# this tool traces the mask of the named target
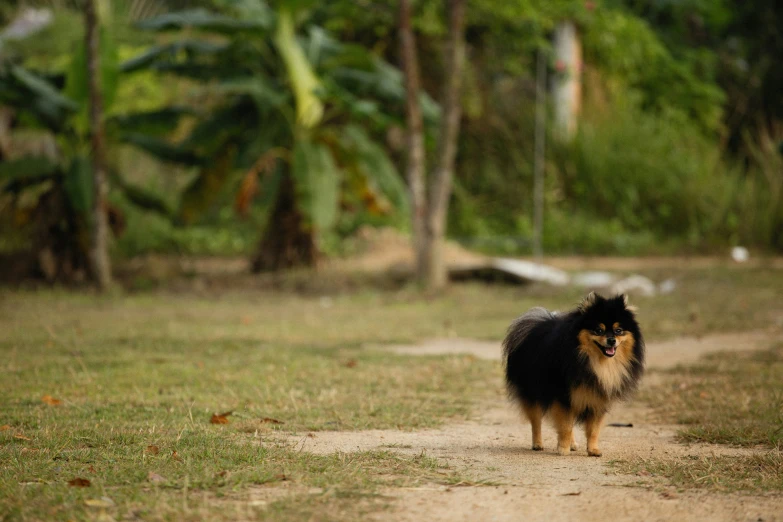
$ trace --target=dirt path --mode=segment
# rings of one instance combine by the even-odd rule
[[[322,432],[293,442],[304,450],[320,454],[375,449],[391,449],[409,455],[424,453],[443,460],[465,475],[498,485],[403,488],[384,491],[391,501],[391,509],[375,517],[379,521],[464,521],[481,519],[487,521],[545,520],[549,522],[566,521],[630,520],[783,521],[783,496],[758,497],[697,492],[679,493],[654,478],[616,474],[607,463],[612,460],[651,456],[658,458],[696,457],[714,454],[746,454],[753,451],[714,445],[682,445],[674,441],[676,427],[651,423],[649,410],[637,404],[620,405],[610,415],[607,423],[633,423],[633,428],[605,427],[602,433],[602,459],[588,457],[583,453],[584,435],[576,436],[581,450],[569,457],[558,457],[554,450],[556,435],[548,425],[544,432],[545,452],[532,452],[529,426],[521,421],[514,407],[501,399],[496,404],[488,405],[477,419],[448,425],[440,429],[409,432],[394,430],[373,430],[357,432]],[[649,368],[664,368],[692,362],[705,353],[730,349],[761,349],[768,345],[769,338],[759,334],[730,334],[698,339],[683,339],[649,345]],[[468,353],[481,358],[499,359],[499,344],[468,340],[437,340],[414,347],[391,347],[398,353],[425,354]]]

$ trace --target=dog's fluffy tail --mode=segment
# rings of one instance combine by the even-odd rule
[[[518,347],[523,343],[535,326],[556,316],[557,312],[552,312],[541,307],[536,307],[528,311],[514,320],[509,327],[505,338],[503,342],[503,349],[504,361],[507,360],[509,355]]]

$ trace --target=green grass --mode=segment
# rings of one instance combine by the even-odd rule
[[[673,422],[683,426],[678,432],[678,439],[685,443],[709,443],[757,449],[754,454],[737,456],[719,455],[679,458],[641,458],[613,463],[619,471],[664,477],[674,486],[684,489],[706,489],[729,492],[744,491],[753,493],[768,492],[783,492],[783,344],[779,344],[766,351],[761,352],[712,354],[703,358],[697,365],[677,368],[663,373],[663,383],[642,393],[641,398],[653,406],[659,418],[665,422]]]
[[[664,477],[672,485],[680,489],[702,489],[721,492],[776,493],[783,491],[783,454],[779,451],[769,451],[763,453],[746,456],[719,456],[681,457],[664,459],[658,458],[639,458],[628,461],[617,461],[612,464],[621,472],[654,477]]]
[[[683,425],[677,436],[684,442],[703,442],[748,447],[761,446],[777,450],[783,449],[783,344],[779,344],[769,350],[761,352],[711,354],[703,358],[699,364],[691,367],[682,367],[666,372],[663,384],[643,394],[642,398],[652,404],[659,415],[665,420]]]
[[[312,431],[381,428],[411,429],[435,426],[448,418],[467,418],[475,401],[496,392],[497,366],[468,356],[411,358],[361,348],[361,341],[382,341],[357,320],[328,325],[319,318],[321,303],[279,296],[260,306],[248,300],[199,301],[182,296],[95,297],[48,293],[18,294],[13,304],[4,302],[0,394],[3,398],[0,438],[0,518],[11,520],[64,520],[88,518],[91,510],[83,500],[111,497],[116,518],[132,513],[147,520],[231,519],[247,504],[248,487],[291,486],[296,500],[285,496],[262,505],[264,518],[343,519],[381,508],[386,502],[376,494],[379,487],[427,482],[460,483],[464,477],[425,456],[405,457],[385,451],[317,456],[280,442],[283,434],[305,437]],[[211,414],[232,411],[228,425],[210,424]],[[79,476],[92,481],[89,488],[68,487],[68,481]],[[41,400],[47,394],[62,402],[52,406]],[[314,494],[296,492],[315,487],[322,491]],[[166,480],[149,481],[150,472]]]
[[[407,287],[383,289],[299,276],[275,280],[246,278],[227,290],[175,291],[178,281],[158,292],[99,296],[58,291],[5,290],[0,296],[0,427],[0,469],[0,520],[93,520],[101,514],[84,501],[108,497],[114,504],[105,510],[110,517],[152,520],[225,520],[238,518],[274,520],[359,520],[390,502],[379,494],[383,487],[428,483],[475,484],[474,480],[426,456],[404,456],[387,447],[379,451],[320,456],[301,451],[294,442],[320,430],[419,429],[470,416],[478,403],[503,396],[499,364],[466,356],[416,357],[392,355],[367,345],[408,342],[436,336],[461,336],[500,340],[512,318],[531,306],[570,307],[583,293],[578,289],[552,289],[544,286],[456,285],[443,295],[428,298]],[[768,290],[781,282],[783,276],[774,270],[677,270],[678,292],[668,296],[635,299],[648,339],[704,333],[713,329],[758,328],[782,311]],[[211,414],[232,411],[228,424],[210,424]],[[91,481],[86,489],[67,486],[77,476]],[[52,407],[41,400],[47,394],[63,402]],[[698,321],[688,314],[671,311],[696,309]],[[737,317],[724,320],[725,307]],[[753,362],[768,368],[770,360]],[[715,296],[724,309],[706,297]]]

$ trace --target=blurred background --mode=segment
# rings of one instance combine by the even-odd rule
[[[400,39],[402,20],[399,0],[4,0],[0,8],[0,277],[7,282],[34,280],[71,284],[98,279],[100,270],[138,289],[173,275],[195,271],[276,272],[348,259],[375,260],[384,267],[411,261],[411,207],[407,170],[411,128],[405,108],[415,103],[422,113],[424,150],[429,167],[438,163],[444,111],[444,88],[452,75],[448,52],[455,37],[464,43],[465,61],[458,93],[459,127],[446,223],[447,262],[470,251],[510,257],[581,255],[619,256],[721,254],[738,245],[767,255],[783,251],[783,31],[783,5],[773,0],[488,0],[463,2],[464,24],[452,27],[447,7],[440,0],[417,0],[409,7],[421,88],[415,97],[408,93]],[[112,263],[96,270],[99,249]],[[108,227],[105,240],[98,239],[104,218]]]

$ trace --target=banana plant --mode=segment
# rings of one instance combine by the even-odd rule
[[[51,146],[46,154],[30,153],[5,157],[0,153],[0,194],[14,211],[13,221],[17,226],[28,229],[28,237],[34,238],[29,250],[35,259],[31,262],[49,279],[76,280],[86,272],[94,192],[89,157],[88,98],[86,51],[83,42],[73,55],[65,72],[44,73],[32,71],[9,61],[0,61],[0,104],[10,108],[18,127],[25,127]],[[103,94],[108,140],[115,144],[144,132],[148,136],[156,130],[163,133],[185,112],[171,108],[161,111],[118,116],[111,113],[120,74],[117,48],[108,27],[100,27],[101,36],[100,57],[100,81]],[[114,185],[124,192],[128,200],[148,209],[164,213],[170,212],[160,198],[124,181],[118,171],[114,171]],[[117,226],[122,219],[117,209],[108,208],[109,215]]]
[[[164,44],[154,46],[122,65],[125,72],[148,69],[197,80],[202,86],[202,96],[213,103],[187,137],[175,144],[151,139],[134,142],[160,158],[173,161],[191,160],[200,165],[200,173],[182,195],[176,219],[189,224],[214,203],[216,195],[236,171],[245,173],[237,198],[237,209],[245,211],[256,192],[275,197],[254,264],[255,270],[276,270],[298,265],[314,265],[318,258],[320,238],[334,228],[344,207],[358,203],[372,212],[393,212],[407,206],[406,186],[381,144],[374,137],[401,119],[405,93],[400,72],[363,48],[337,41],[319,26],[307,24],[300,2],[282,2],[276,12],[261,0],[231,1],[232,9],[221,13],[198,9],[170,13],[140,22],[138,28],[175,34]],[[425,98],[430,119],[437,118],[437,105]]]

